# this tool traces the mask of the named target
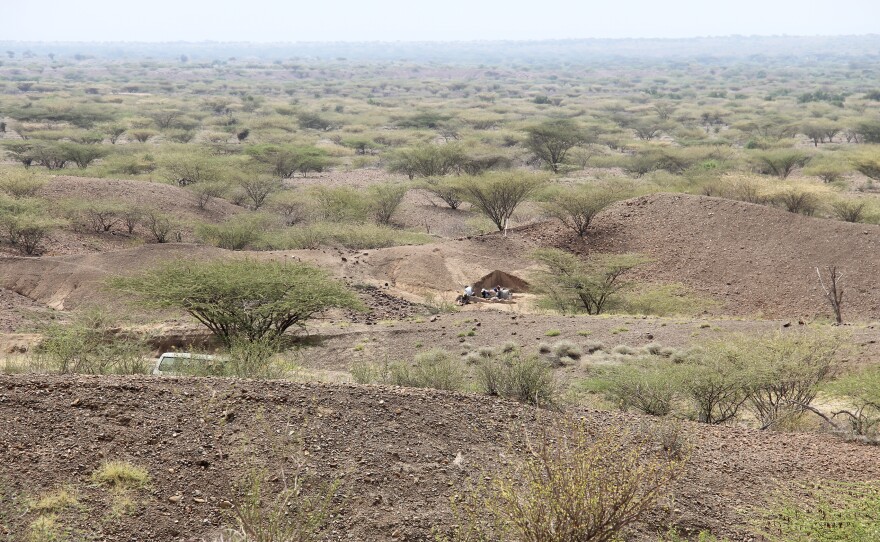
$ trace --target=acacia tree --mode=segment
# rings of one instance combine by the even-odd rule
[[[371,186],[369,192],[369,206],[376,224],[387,226],[391,224],[391,220],[393,215],[405,196],[408,190],[408,186],[404,184],[397,184],[385,183]]]
[[[269,196],[273,193],[281,189],[282,185],[280,179],[266,175],[251,175],[238,180],[238,184],[244,192],[251,203],[254,210],[256,210],[263,206]]]
[[[457,170],[467,158],[463,150],[458,144],[447,144],[439,145],[428,144],[401,150],[395,153],[389,163],[388,169],[392,172],[406,174],[411,181],[416,175],[424,177],[444,176]]]
[[[545,206],[546,213],[550,216],[557,219],[566,227],[572,230],[580,237],[584,237],[594,217],[602,210],[615,200],[614,196],[608,191],[583,186],[572,189],[565,190],[554,196]]]
[[[454,210],[458,209],[463,201],[461,188],[458,183],[442,179],[427,179],[421,187],[431,194],[441,199],[449,208]]]
[[[536,192],[544,183],[543,177],[523,173],[505,172],[465,178],[460,181],[461,192],[464,198],[469,201],[474,208],[478,210],[493,222],[499,231],[506,231],[509,220],[518,206]]]
[[[242,260],[203,262],[175,262],[138,276],[117,278],[110,281],[110,286],[119,291],[133,295],[149,306],[157,308],[175,308],[184,310],[205,326],[228,347],[239,338],[250,342],[279,339],[291,326],[302,326],[317,313],[333,308],[361,309],[361,303],[355,295],[341,283],[330,278],[326,272],[305,264],[258,261]]]
[[[796,168],[805,166],[810,160],[810,156],[800,151],[792,149],[780,149],[782,150],[769,151],[761,153],[756,156],[758,167],[762,173],[768,173],[783,179],[787,178]]]
[[[567,154],[574,147],[588,143],[588,137],[579,125],[568,119],[552,119],[525,129],[527,136],[526,145],[538,158],[548,164],[553,173],[557,173]]]
[[[645,258],[634,254],[606,255],[596,256],[586,263],[574,254],[558,249],[542,249],[535,252],[535,257],[548,268],[537,278],[536,287],[538,292],[544,294],[546,299],[552,307],[563,312],[585,312],[592,315],[597,315],[603,312],[617,299],[619,292],[628,287],[629,283],[621,277],[631,269],[647,262]]]

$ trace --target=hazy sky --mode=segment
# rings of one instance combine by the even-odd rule
[[[350,41],[543,39],[564,38],[686,37],[716,35],[824,35],[880,33],[880,0],[479,0],[208,0],[0,0],[0,40],[69,41]]]

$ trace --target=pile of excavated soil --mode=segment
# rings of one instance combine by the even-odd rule
[[[555,414],[492,398],[428,390],[215,379],[43,376],[0,376],[0,500],[0,533],[5,529],[13,539],[20,540],[37,512],[27,511],[23,502],[65,485],[77,492],[80,506],[60,512],[58,520],[84,539],[190,541],[212,536],[229,518],[227,501],[236,501],[235,485],[249,470],[267,468],[276,488],[282,468],[292,477],[295,457],[304,461],[310,487],[332,480],[340,481],[336,501],[340,507],[323,536],[327,540],[433,540],[431,528],[450,526],[449,497],[466,489],[469,480],[522,452],[522,428],[533,431]],[[748,508],[759,505],[778,486],[816,480],[870,480],[880,478],[880,449],[816,435],[775,433],[684,423],[682,430],[694,449],[686,475],[676,483],[673,516],[658,512],[638,528],[633,540],[652,540],[673,521],[692,532],[704,529],[737,540],[750,539]],[[122,460],[147,469],[151,478],[147,487],[128,491],[134,510],[112,513],[120,495],[92,481],[91,474],[105,461]],[[616,413],[586,411],[582,413],[592,433],[606,432],[613,424],[642,429],[650,419]],[[301,446],[281,445],[301,438]]]
[[[880,268],[880,226],[848,223],[834,220],[805,217],[774,208],[725,199],[679,194],[655,194],[617,203],[596,217],[585,242],[552,222],[524,229],[522,233],[539,244],[563,247],[579,252],[637,252],[649,257],[654,261],[633,273],[633,277],[652,282],[677,282],[720,301],[723,306],[715,312],[734,315],[790,318],[823,316],[830,317],[830,308],[817,278],[816,267],[835,265],[843,272],[844,301],[843,306],[844,319],[874,320],[880,317],[880,292],[876,287],[877,272]]]

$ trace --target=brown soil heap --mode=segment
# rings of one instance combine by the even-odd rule
[[[497,286],[508,289],[515,293],[523,293],[529,291],[529,283],[518,277],[499,270],[494,270],[481,278],[472,286],[475,292],[479,292],[482,289],[491,289]]]

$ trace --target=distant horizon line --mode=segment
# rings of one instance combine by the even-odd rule
[[[201,45],[207,44],[216,45],[299,45],[324,44],[448,44],[452,43],[463,44],[522,43],[543,43],[589,41],[615,41],[619,42],[640,41],[662,41],[667,42],[701,40],[719,40],[735,38],[756,39],[796,39],[880,37],[880,33],[871,33],[857,34],[742,34],[702,35],[683,37],[584,37],[525,39],[461,39],[439,40],[412,40],[408,39],[388,40],[325,40],[279,41],[225,40],[159,40],[155,41],[141,40],[48,40],[34,39],[0,40],[4,44],[85,44],[108,45],[147,45],[178,44]]]

